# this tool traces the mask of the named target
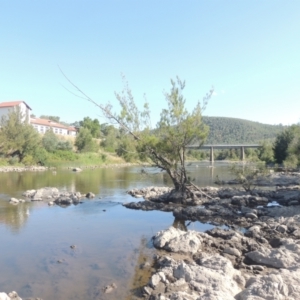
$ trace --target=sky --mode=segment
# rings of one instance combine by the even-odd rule
[[[118,112],[118,104],[114,94],[123,90],[122,73],[126,77],[137,104],[142,107],[145,94],[150,106],[153,122],[158,121],[161,110],[167,108],[164,93],[171,89],[170,79],[179,77],[187,83],[184,92],[187,107],[190,111],[213,86],[214,93],[202,115],[240,118],[268,124],[281,124],[288,125],[300,122],[300,1],[266,0],[262,1],[254,0],[114,0],[107,1],[97,0],[0,0],[0,102],[22,100],[28,104],[36,116],[45,115],[59,116],[61,120],[70,123],[81,120],[85,117],[98,118],[101,124],[106,122],[98,108],[70,92],[76,92],[60,70],[75,84],[95,101],[102,104],[111,103]]]

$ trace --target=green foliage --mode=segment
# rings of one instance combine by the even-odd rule
[[[54,152],[57,148],[57,147],[59,140],[57,136],[52,130],[48,130],[44,135],[42,139],[42,144],[46,151],[50,152]]]
[[[230,171],[234,176],[238,184],[242,185],[243,188],[248,192],[252,192],[256,186],[258,180],[262,178],[266,178],[269,173],[267,169],[264,164],[260,163],[261,164],[247,163],[241,166],[235,164],[231,166]]]
[[[9,156],[17,156],[21,162],[26,155],[30,155],[34,152],[35,148],[39,147],[41,140],[39,135],[31,125],[26,123],[22,121],[23,116],[19,109],[11,112],[6,116],[2,117],[0,124],[1,129],[0,134],[0,153]]]
[[[97,152],[99,148],[95,141],[94,141],[91,133],[89,129],[83,127],[81,128],[80,128],[79,132],[76,137],[75,142],[75,146],[76,146],[78,151],[81,152]]]
[[[258,143],[264,140],[271,141],[275,140],[276,136],[283,131],[287,127],[280,125],[271,125],[240,119],[235,118],[217,117],[210,117],[204,116],[203,121],[208,127],[209,125],[210,131],[206,143],[209,144],[245,144]]]
[[[33,155],[35,162],[36,163],[43,166],[47,165],[49,156],[48,152],[42,147],[38,147],[34,150]]]
[[[281,164],[287,159],[289,152],[292,154],[296,154],[297,150],[297,145],[296,139],[300,136],[300,126],[298,125],[292,125],[285,130],[281,133],[277,135],[274,145],[274,149],[273,147],[275,161],[280,164]],[[296,148],[294,148],[293,144],[294,146],[295,144]],[[290,150],[288,150],[289,148],[290,146]]]
[[[108,118],[116,121],[120,126],[122,134],[127,136],[125,148],[130,146],[130,149],[136,149],[141,159],[151,159],[152,163],[168,173],[172,180],[176,191],[184,192],[189,182],[186,172],[185,166],[187,146],[191,144],[192,141],[197,140],[199,144],[203,143],[208,133],[208,127],[203,124],[202,119],[200,102],[198,102],[192,112],[188,112],[185,106],[186,101],[182,93],[185,85],[178,77],[176,81],[171,80],[171,89],[169,93],[164,93],[168,108],[162,110],[159,121],[154,129],[151,128],[149,105],[146,101],[142,111],[137,106],[130,89],[126,83],[123,92],[116,95],[121,107],[121,111],[119,115],[112,114],[110,105],[102,109]],[[212,92],[211,91],[204,99],[205,105]],[[121,155],[126,155],[123,151]],[[127,155],[131,152],[126,151]],[[123,150],[125,145],[123,144]]]
[[[140,155],[137,151],[137,150],[130,136],[127,135],[123,137],[118,145],[118,147],[116,150],[117,155],[123,158],[127,162],[131,162],[135,161],[139,159]]]
[[[99,138],[101,135],[100,124],[98,120],[99,119],[94,119],[93,121],[90,117],[86,117],[83,119],[84,120],[79,122],[80,127],[83,127],[88,129],[91,133],[93,138]]]
[[[36,162],[33,156],[28,154],[27,156],[26,154],[22,161],[22,163],[26,166],[30,166],[35,165]]]
[[[120,140],[120,133],[118,129],[111,125],[106,124],[102,124],[104,125],[101,125],[101,130],[103,138],[102,139],[100,145],[102,147],[107,151],[109,152],[113,152],[118,151]]]
[[[187,155],[189,158],[190,159],[195,159],[199,161],[204,160],[210,159],[209,158],[209,151],[205,151],[195,150],[190,149],[189,151],[188,149]]]
[[[57,150],[72,151],[73,147],[72,143],[70,141],[66,140],[59,140],[56,148]]]
[[[264,142],[261,143],[261,147],[258,149],[257,150],[259,160],[263,161],[267,164],[271,164],[274,163],[274,156],[273,147],[272,143],[264,141]]]

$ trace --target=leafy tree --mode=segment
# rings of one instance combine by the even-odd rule
[[[280,164],[284,162],[283,161],[287,159],[289,146],[296,136],[300,134],[300,126],[296,125],[292,125],[285,130],[281,133],[277,135],[273,148],[275,161]]]
[[[246,191],[252,193],[256,186],[258,181],[262,178],[266,180],[268,175],[268,171],[264,164],[260,164],[248,163],[247,164],[243,164],[242,167],[239,165],[234,164],[230,167],[230,171],[235,177],[235,179],[239,185],[240,183],[245,190]]]
[[[286,165],[295,166],[300,165],[300,123],[297,127],[295,124],[294,135],[294,137],[292,141],[290,142],[288,146],[287,153],[288,154],[286,159],[284,162],[285,167]]]
[[[161,112],[160,119],[155,128],[151,128],[151,122],[149,106],[146,101],[142,111],[138,108],[126,81],[122,94],[115,93],[116,97],[121,107],[120,114],[114,113],[110,104],[105,105],[97,103],[82,91],[67,78],[69,81],[86,100],[97,106],[108,119],[112,123],[118,124],[123,133],[131,137],[131,141],[135,146],[139,155],[143,158],[147,158],[151,160],[154,165],[167,173],[170,177],[174,185],[173,193],[169,196],[171,201],[184,203],[187,197],[191,196],[191,184],[188,178],[185,166],[187,147],[193,140],[197,140],[199,144],[203,143],[208,133],[208,127],[203,124],[202,119],[201,111],[206,105],[214,90],[211,90],[203,99],[203,106],[198,102],[193,110],[189,113],[185,106],[186,101],[182,93],[186,84],[178,78],[175,81],[171,79],[171,88],[170,92],[164,94],[168,107]]]
[[[44,135],[42,139],[42,143],[44,148],[49,152],[54,152],[57,148],[57,147],[59,140],[57,136],[52,130],[48,130]]]
[[[80,129],[78,134],[76,137],[75,142],[75,146],[76,146],[78,151],[81,152],[95,152],[98,150],[98,146],[93,140],[93,139],[92,135],[89,129],[83,127],[81,128]]]
[[[102,147],[107,151],[110,152],[115,152],[119,148],[120,140],[120,134],[119,130],[112,125],[104,124],[105,125],[101,125],[102,139],[100,145]],[[122,156],[121,153],[120,156]]]
[[[19,160],[22,161],[26,155],[32,155],[35,149],[40,146],[41,139],[39,135],[36,131],[31,125],[27,123],[22,121],[24,119],[20,109],[15,109],[17,110],[12,111],[6,116],[2,116],[0,123],[1,130],[0,131],[0,152],[7,156],[18,156]]]
[[[56,148],[57,150],[70,151],[73,149],[73,146],[71,142],[67,140],[66,141],[64,140],[59,140]]]
[[[89,129],[91,133],[94,138],[99,138],[100,136],[101,131],[100,130],[100,124],[98,120],[99,119],[94,119],[93,121],[90,117],[86,117],[83,119],[84,120],[79,122],[80,127],[83,127]]]
[[[263,161],[268,164],[270,164],[274,162],[274,158],[273,147],[271,143],[265,141],[261,143],[261,147],[257,149],[258,154],[258,158],[262,161]]]

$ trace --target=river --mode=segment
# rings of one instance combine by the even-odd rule
[[[152,168],[148,168],[148,175],[143,174],[140,167],[114,168],[87,169],[79,173],[66,170],[40,172],[0,173],[0,292],[17,291],[21,298],[32,297],[39,297],[45,300],[58,300],[129,299],[132,292],[147,280],[147,274],[142,274],[138,265],[150,259],[155,252],[151,245],[151,237],[158,231],[166,228],[173,224],[174,218],[171,213],[153,211],[149,212],[130,210],[123,207],[122,202],[137,201],[125,193],[128,189],[150,186],[171,186],[166,174]],[[65,208],[57,206],[49,206],[43,202],[28,202],[14,205],[7,203],[11,197],[20,198],[25,190],[42,188],[43,187],[56,187],[61,190],[86,192],[93,192],[97,196],[91,200],[84,199],[82,204]],[[213,185],[217,174],[221,179],[228,179],[228,163],[214,163],[213,167],[208,163],[191,163],[188,168],[191,178],[195,179],[195,183],[200,186]],[[203,231],[213,227],[212,225],[195,222],[188,228]],[[111,294],[104,294],[102,288],[111,283],[116,283],[117,287]],[[75,249],[71,249],[70,245],[75,245]]]

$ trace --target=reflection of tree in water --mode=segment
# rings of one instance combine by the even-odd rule
[[[22,203],[17,205],[13,205],[8,203],[4,203],[4,205],[1,205],[0,210],[0,223],[7,225],[13,232],[17,232],[24,226],[27,221],[29,214],[29,208],[28,210],[29,205],[26,203]]]
[[[183,231],[188,231],[187,228],[186,223],[185,225],[185,220],[181,219],[175,217],[174,221],[172,226]]]
[[[139,254],[137,260],[136,265],[130,286],[130,294],[126,296],[125,300],[142,299],[143,291],[143,287],[148,283],[150,278],[152,274],[153,259],[153,255],[155,250],[147,246],[149,242],[146,237],[142,237],[141,240],[140,246],[138,250]]]

